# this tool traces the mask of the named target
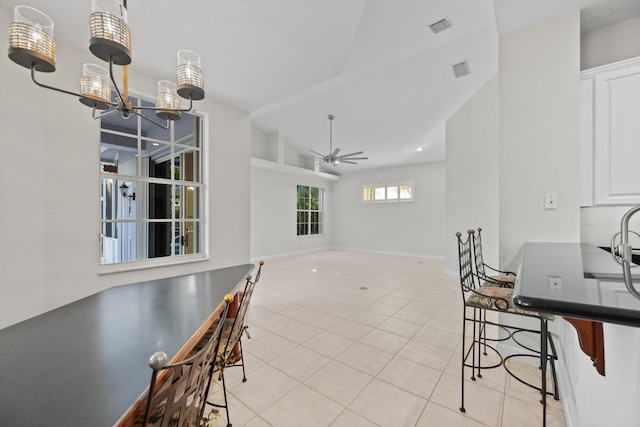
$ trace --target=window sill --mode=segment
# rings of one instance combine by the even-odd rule
[[[98,271],[98,275],[102,275],[134,271],[171,266],[207,261],[209,260],[209,256],[199,255],[192,255],[194,256],[175,258],[168,258],[164,257],[141,261],[135,261],[113,264],[100,265]]]

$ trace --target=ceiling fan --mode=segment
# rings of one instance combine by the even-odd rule
[[[332,144],[332,123],[334,116],[330,114],[328,118],[330,122],[330,147],[329,154],[325,155],[312,150],[308,150],[317,155],[321,158],[321,163],[333,163],[335,167],[340,163],[358,164],[352,160],[367,160],[369,157],[353,157],[364,153],[362,151],[354,152],[349,154],[345,154],[340,156],[338,154],[341,149],[337,148],[333,151]]]

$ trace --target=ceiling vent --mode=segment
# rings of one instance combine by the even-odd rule
[[[429,25],[429,26],[434,33],[437,34],[451,27],[453,23],[448,19],[450,18],[444,18],[434,23]]]
[[[452,66],[455,77],[458,78],[465,76],[469,74],[470,74],[470,70],[469,66],[468,61],[463,61],[463,62],[456,64]]]

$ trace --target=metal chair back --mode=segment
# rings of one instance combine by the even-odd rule
[[[167,355],[163,352],[158,352],[151,356],[149,364],[153,370],[148,395],[147,403],[142,423],[142,427],[152,426],[157,427],[182,426],[199,426],[203,418],[210,381],[214,371],[216,355],[220,344],[221,333],[224,322],[218,321],[217,326],[208,341],[196,354],[180,362],[167,364]],[[227,295],[220,319],[225,319],[233,296]]]

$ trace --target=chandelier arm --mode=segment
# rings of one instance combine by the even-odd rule
[[[150,122],[163,129],[169,129],[170,127],[170,122],[168,119],[166,125],[161,124],[149,118],[134,110],[132,112],[138,116]]]
[[[91,116],[95,119],[99,119],[110,116],[119,112],[118,111],[117,109],[112,109],[108,111],[107,111],[96,116],[96,115]],[[113,103],[112,105],[114,105]]]
[[[118,87],[113,74],[113,62],[111,58],[111,55],[109,55],[109,74],[111,81],[120,100],[122,104],[126,106],[128,102],[123,96]],[[109,103],[113,106],[114,104]]]
[[[81,98],[85,97],[83,95],[73,92],[67,90],[61,89],[41,83],[36,80],[35,75],[36,72],[35,67],[35,63],[31,63],[31,77],[33,82],[38,86],[48,89],[67,94]],[[109,102],[110,105],[115,106],[116,104],[111,103]]]

